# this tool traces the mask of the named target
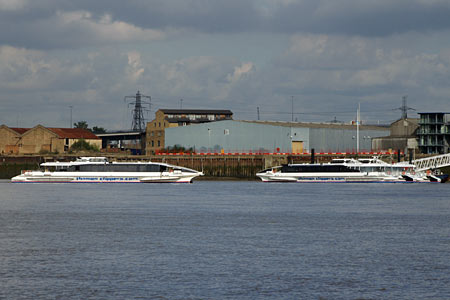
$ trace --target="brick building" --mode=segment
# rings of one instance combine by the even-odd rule
[[[44,152],[62,153],[67,152],[72,144],[78,140],[83,139],[92,145],[95,145],[101,148],[101,139],[91,132],[87,130],[79,128],[50,128],[39,125],[32,128],[19,128],[9,127],[5,125],[0,125],[0,154],[36,154]]]

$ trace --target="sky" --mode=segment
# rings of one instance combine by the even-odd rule
[[[261,120],[309,122],[355,121],[357,106],[361,106],[361,121],[367,124],[387,124],[401,118],[402,97],[407,96],[408,117],[418,117],[418,112],[450,112],[450,0],[128,0],[0,0],[0,123],[12,127],[33,127],[39,124],[49,127],[69,127],[71,122],[86,121],[90,127],[97,126],[112,130],[131,129],[133,104],[127,97],[139,93],[152,97],[144,115],[148,120],[153,120],[155,111],[161,108],[210,109],[230,109],[234,114],[234,119],[251,120]]]

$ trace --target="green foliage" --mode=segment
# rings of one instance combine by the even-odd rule
[[[92,145],[85,140],[83,139],[81,139],[76,142],[74,142],[70,148],[71,153],[72,152],[87,151],[96,152],[100,151],[98,147],[96,145]]]
[[[76,123],[74,123],[74,128],[88,129],[86,130],[90,129],[88,127],[88,123],[85,121],[80,121]]]
[[[88,123],[85,121],[80,121],[76,123],[74,123],[74,128],[79,128],[88,130],[94,133],[95,134],[99,134],[106,133],[106,129],[102,127],[96,126],[94,126],[91,130],[89,127]]]
[[[164,149],[160,150],[160,152],[167,153],[195,153],[194,149],[192,148],[187,149],[184,147],[180,145],[175,145],[172,147],[168,147]]]
[[[100,127],[94,126],[91,131],[95,134],[101,134],[106,133],[106,129],[105,129],[102,127]]]

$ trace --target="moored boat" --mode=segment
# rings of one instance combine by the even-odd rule
[[[164,163],[154,162],[109,162],[107,158],[103,157],[83,157],[71,162],[48,162],[40,164],[42,170],[24,171],[19,175],[12,178],[11,182],[72,183],[106,182],[129,183],[157,183],[161,182],[180,183],[190,183],[195,177],[204,175],[203,173],[195,170]]]
[[[259,172],[255,175],[265,182],[332,182],[355,183],[367,183],[372,182],[391,183],[414,182],[443,182],[443,178],[437,175],[414,171],[416,166],[407,162],[402,162],[391,164],[385,162],[375,157],[368,159],[333,159],[331,162],[322,164],[315,163],[311,164],[290,164],[269,168]]]

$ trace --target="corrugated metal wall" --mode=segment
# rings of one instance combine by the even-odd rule
[[[357,146],[357,141],[356,137],[357,135],[356,128],[351,130],[345,129],[321,128],[310,128],[310,146],[316,150],[316,152],[356,152]],[[371,140],[375,137],[388,136],[390,132],[387,130],[360,130],[359,139],[359,151],[362,152],[372,150],[372,144]]]
[[[291,137],[293,134],[291,128],[287,127],[259,124],[237,121],[221,121],[166,129],[166,145],[171,147],[178,144],[187,148],[194,148],[198,152],[219,152],[223,149],[224,152],[277,152],[277,148],[281,152],[289,152],[291,148]],[[294,133],[296,138],[307,141],[309,128],[296,128]]]
[[[305,152],[313,148],[318,152],[351,152],[356,150],[356,130],[324,128],[290,127],[230,120],[171,128],[166,128],[165,141],[166,146],[172,147],[175,145],[180,145],[186,148],[193,148],[198,152],[214,152],[219,153],[223,150],[225,152],[291,152],[292,141],[299,141],[303,142],[303,148]],[[384,136],[389,135],[389,130],[360,130],[360,151],[367,151],[371,150],[371,137]]]

